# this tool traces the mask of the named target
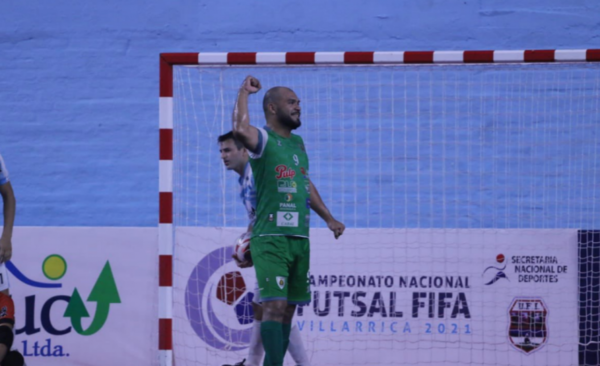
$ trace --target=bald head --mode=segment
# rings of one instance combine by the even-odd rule
[[[287,87],[277,86],[268,90],[265,95],[263,99],[263,110],[266,117],[269,111],[268,108],[269,104],[276,104],[280,102],[282,98],[284,92],[294,92]]]

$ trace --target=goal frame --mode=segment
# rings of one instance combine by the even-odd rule
[[[159,59],[159,197],[158,230],[158,268],[159,278],[158,301],[158,349],[160,366],[173,366],[173,305],[173,214],[173,66],[234,66],[255,65],[276,66],[315,65],[332,66],[349,65],[355,66],[366,65],[439,64],[527,63],[584,62],[600,62],[600,49],[565,49],[563,50],[508,50],[458,51],[393,51],[371,52],[230,52],[208,53],[201,52],[185,53],[161,53]]]

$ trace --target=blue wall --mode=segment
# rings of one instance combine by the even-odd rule
[[[155,226],[157,219],[157,106],[158,56],[160,52],[196,51],[423,50],[585,48],[599,48],[600,1],[514,1],[454,1],[450,0],[386,1],[231,1],[55,1],[0,2],[0,149],[11,173],[19,204],[17,225],[92,226]]]

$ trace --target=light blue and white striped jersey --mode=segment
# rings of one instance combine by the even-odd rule
[[[256,206],[257,202],[256,198],[255,181],[254,181],[252,169],[249,162],[245,166],[243,175],[239,176],[240,192],[240,196],[245,207],[246,207],[251,226],[252,224],[253,226],[256,219]]]
[[[0,156],[0,185],[3,185],[9,182],[9,173],[7,169],[3,159],[1,155]]]

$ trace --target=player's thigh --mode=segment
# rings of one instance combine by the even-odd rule
[[[15,318],[15,310],[14,303],[11,297],[0,292],[0,326],[8,326],[12,328],[14,326]]]
[[[8,295],[8,290],[10,287],[8,273],[5,263],[1,263],[0,266],[0,292],[3,292]]]
[[[287,300],[288,291],[287,280],[289,276],[289,262],[288,247],[284,237],[280,236],[264,236],[252,238],[251,244],[253,260],[259,289],[260,301],[263,303],[274,300]]]
[[[292,248],[294,259],[293,263],[290,268],[289,282],[288,301],[290,304],[299,305],[304,305],[309,303],[311,299],[311,295],[309,275],[310,265],[310,247],[308,238],[292,238],[291,248]]]

